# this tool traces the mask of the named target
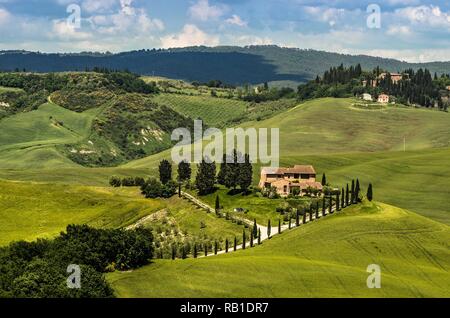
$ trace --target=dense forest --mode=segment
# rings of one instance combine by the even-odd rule
[[[39,239],[33,242],[20,241],[11,243],[8,247],[0,248],[0,298],[8,298],[12,297],[47,298],[87,297],[91,298],[108,297],[114,297],[113,291],[104,278],[103,273],[116,270],[127,270],[137,268],[147,264],[153,256],[153,239],[151,231],[139,228],[135,230],[126,231],[121,229],[95,229],[85,225],[69,225],[66,230],[53,240]],[[69,275],[68,266],[73,264],[80,266],[80,288],[68,288],[67,281]]]

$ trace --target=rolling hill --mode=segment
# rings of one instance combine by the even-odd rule
[[[399,208],[379,203],[367,203],[345,209],[343,213],[330,216],[317,222],[310,223],[276,237],[255,248],[207,258],[180,260],[156,260],[155,263],[132,272],[108,274],[108,279],[119,297],[235,297],[250,298],[293,297],[449,297],[449,271],[450,257],[449,251],[450,230],[447,226]],[[378,264],[381,268],[381,289],[370,289],[365,285],[368,274],[365,269],[371,264]]]
[[[21,51],[0,51],[0,70],[24,69],[39,72],[54,72],[84,70],[88,68],[105,67],[112,69],[128,69],[133,72],[143,75],[155,75],[192,81],[200,81],[204,82],[214,79],[219,79],[230,84],[242,84],[246,83],[257,84],[265,82],[288,82],[292,85],[312,79],[331,67],[342,63],[347,66],[359,63],[367,70],[379,66],[392,72],[408,69],[428,68],[432,72],[443,73],[450,73],[450,62],[441,62],[418,64],[413,64],[391,59],[367,56],[355,56],[319,51],[269,46],[225,47],[192,47],[161,50],[145,50],[126,52],[115,54],[88,53],[68,54],[49,54]]]

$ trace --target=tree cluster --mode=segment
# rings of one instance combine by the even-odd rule
[[[102,297],[114,297],[113,291],[104,278],[103,273],[107,271],[133,269],[147,264],[154,254],[152,244],[153,238],[151,232],[145,229],[138,229],[129,231],[109,229],[95,229],[85,225],[69,225],[66,230],[53,240],[39,240],[32,242],[21,241],[12,243],[8,246],[0,249],[0,297]],[[81,289],[67,289],[66,281],[68,277],[67,268],[71,263],[81,266]]]

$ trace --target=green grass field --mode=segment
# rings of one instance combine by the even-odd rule
[[[119,297],[255,297],[259,298],[282,297],[449,297],[450,232],[448,226],[389,205],[367,203],[349,208],[341,214],[336,214],[277,236],[257,247],[229,254],[199,259],[175,260],[157,260],[152,264],[132,272],[114,272],[107,276]],[[366,280],[369,275],[366,271],[368,264],[378,264],[381,268],[381,289],[367,289]]]
[[[106,228],[116,228],[131,225],[146,216],[162,210],[166,211],[168,217],[172,219],[181,230],[196,236],[206,235],[211,238],[216,239],[227,237],[231,239],[242,234],[243,227],[197,208],[190,203],[177,197],[169,199],[145,199],[140,193],[139,188],[121,188],[63,185],[21,182],[0,181],[0,227],[0,246],[15,240],[33,240],[37,238],[49,238],[55,236],[69,224],[88,224],[95,227]],[[154,225],[158,224],[157,220],[148,225]],[[204,227],[200,226],[203,221]]]
[[[5,245],[11,241],[24,239],[30,240],[53,237],[66,228],[67,224],[87,224],[97,227],[115,228],[129,225],[143,217],[165,207],[165,203],[158,200],[148,200],[142,197],[138,190],[134,188],[109,188],[63,185],[46,184],[0,181],[0,235],[0,245]]]

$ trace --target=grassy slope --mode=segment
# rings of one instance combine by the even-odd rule
[[[243,127],[280,128],[280,151],[281,157],[303,154],[317,154],[363,152],[390,151],[403,150],[405,136],[408,150],[444,147],[450,147],[450,114],[434,111],[389,106],[381,110],[364,110],[355,108],[350,105],[355,101],[351,99],[341,99],[325,98],[307,102],[276,116],[263,121],[246,123]]]
[[[69,224],[81,224],[85,223],[97,227],[121,227],[132,224],[145,216],[165,208],[181,230],[198,236],[205,234],[212,238],[220,239],[226,236],[230,239],[242,233],[243,227],[214,216],[194,207],[189,203],[176,197],[166,200],[159,200],[145,199],[137,188],[112,188],[84,186],[47,184],[0,181],[0,228],[0,246],[15,240],[23,239],[28,240],[44,237],[51,237],[63,230]],[[203,221],[206,227],[201,228],[200,221]]]
[[[449,245],[450,237],[449,227],[401,209],[383,204],[368,205],[348,208],[344,213],[328,217],[293,230],[276,237],[259,247],[226,255],[215,256],[204,259],[193,259],[170,261],[160,261],[133,272],[107,274],[119,297],[380,297],[449,297],[450,277],[448,273],[450,261]],[[366,269],[369,264],[381,265],[382,274],[381,289],[367,289],[366,282],[368,275]]]
[[[6,244],[11,241],[20,239],[31,240],[41,237],[51,237],[57,234],[69,224],[81,224],[85,223],[98,227],[118,227],[127,225],[165,206],[163,202],[144,199],[137,189],[122,189],[44,184],[0,181],[0,220],[0,245]]]
[[[0,125],[0,163],[2,168],[31,168],[36,167],[40,168],[47,167],[53,168],[60,167],[72,167],[78,166],[60,154],[55,149],[55,145],[69,143],[75,143],[87,137],[94,116],[92,112],[87,112],[80,114],[70,111],[53,104],[49,103],[43,105],[37,110],[30,112],[18,114],[1,120]],[[62,121],[63,125],[57,123]]]
[[[360,177],[362,183],[373,182],[375,194],[378,199],[422,214],[443,222],[450,224],[450,209],[447,203],[450,192],[450,150],[448,146],[450,138],[450,114],[426,110],[389,107],[383,110],[361,110],[351,107],[352,100],[342,99],[322,99],[308,102],[284,113],[267,120],[251,123],[259,127],[279,127],[281,139],[280,152],[282,165],[290,165],[298,163],[309,163],[314,165],[319,173],[326,172],[331,183],[338,185],[347,182],[349,177]],[[149,157],[128,163],[118,168],[105,168],[87,169],[68,163],[61,164],[65,158],[58,159],[59,154],[54,150],[45,147],[39,150],[33,148],[10,153],[10,161],[5,152],[0,155],[1,168],[7,168],[11,165],[28,166],[40,165],[39,169],[0,169],[0,178],[95,185],[106,185],[109,177],[114,174],[123,175],[157,175],[157,165],[162,158],[170,158],[170,150]],[[403,135],[407,135],[407,152],[397,151],[403,149]],[[259,177],[259,166],[254,166],[254,181],[257,182]],[[40,159],[47,156],[55,160],[54,165]],[[445,147],[440,149],[428,149],[424,147]],[[50,167],[42,170],[42,165]],[[38,157],[39,152],[42,151],[42,157]]]

